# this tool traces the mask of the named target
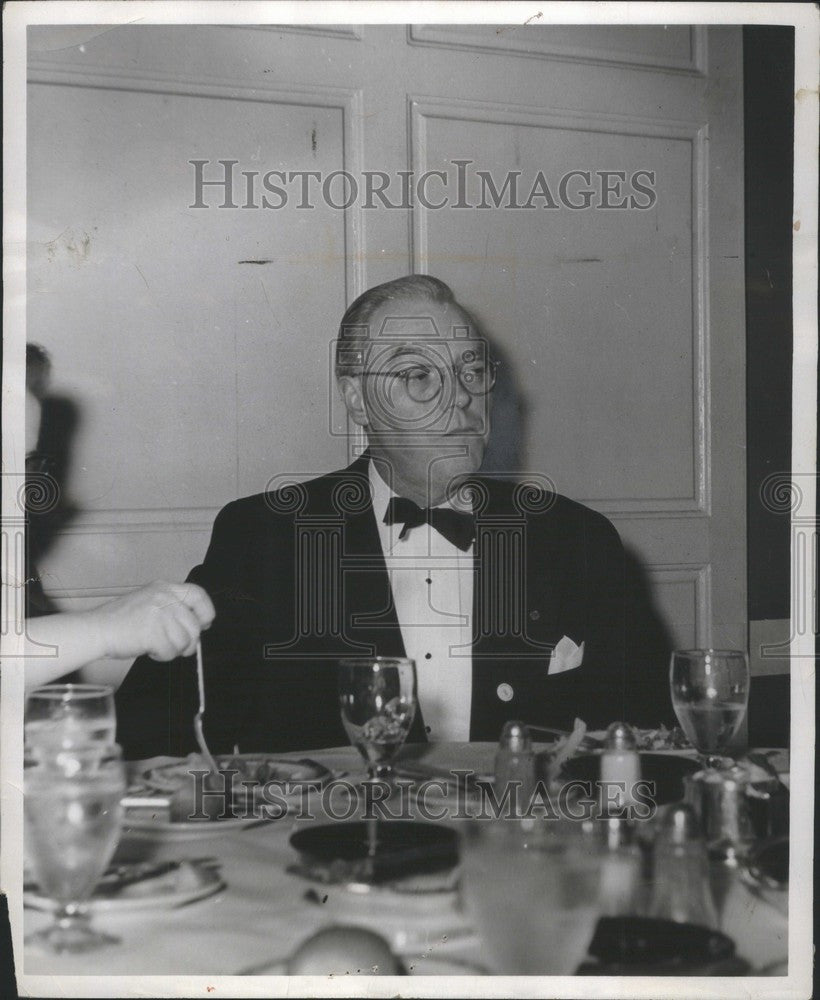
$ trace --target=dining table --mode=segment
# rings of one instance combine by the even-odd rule
[[[293,869],[298,857],[289,840],[296,829],[324,820],[290,815],[263,822],[221,823],[218,819],[200,824],[196,835],[184,837],[129,833],[127,820],[120,851],[122,857],[141,857],[150,861],[189,860],[207,865],[216,874],[210,890],[195,898],[153,900],[149,897],[92,908],[93,921],[118,941],[87,954],[53,954],[28,945],[23,956],[26,975],[156,976],[162,975],[250,976],[284,974],[288,957],[306,939],[326,926],[355,925],[381,934],[412,975],[492,975],[486,944],[476,931],[455,883],[436,892],[395,891],[390,885],[328,884],[311,880]],[[786,891],[774,899],[758,891],[736,870],[725,885],[720,929],[734,941],[737,956],[747,964],[748,975],[785,975],[788,948]],[[496,743],[434,743],[405,747],[398,756],[397,769],[400,774],[403,760],[432,774],[455,769],[492,774]],[[357,783],[365,777],[364,765],[356,749],[349,746],[289,755],[294,759],[308,756],[331,770],[337,778]],[[25,935],[45,927],[51,916],[45,909],[25,907]],[[132,776],[164,759],[130,763]]]

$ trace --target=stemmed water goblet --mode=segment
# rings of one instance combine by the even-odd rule
[[[33,690],[26,698],[24,722],[24,734],[26,746],[70,747],[91,743],[109,745],[115,743],[116,721],[113,690],[110,686],[89,684],[51,684]]]
[[[342,722],[352,744],[358,749],[366,764],[369,782],[383,781],[392,783],[392,760],[407,738],[417,709],[416,662],[407,658],[378,657],[342,659],[339,671],[339,694]],[[375,858],[378,852],[379,826],[377,816],[365,819],[366,844],[368,856]]]
[[[25,843],[28,860],[42,895],[56,902],[53,923],[27,938],[27,944],[40,946],[52,952],[83,952],[118,940],[91,928],[85,904],[108,865],[120,839],[123,817],[122,799],[127,788],[120,747],[99,742],[69,747],[35,746],[27,751],[24,770]]]
[[[675,650],[671,656],[670,673],[670,688],[674,710],[684,732],[697,751],[705,767],[713,768],[721,763],[719,752],[728,746],[737,732],[747,710],[750,677],[748,659],[744,652],[735,650]]]
[[[342,721],[349,738],[361,754],[367,766],[369,778],[389,780],[392,773],[392,760],[406,739],[414,719],[417,706],[415,662],[409,658],[367,657],[341,660],[339,674],[339,693]]]

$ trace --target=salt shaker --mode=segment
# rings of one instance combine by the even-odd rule
[[[525,811],[536,786],[535,763],[530,734],[526,725],[519,721],[509,721],[503,727],[495,759],[495,786],[500,798],[510,783],[517,783],[519,787],[513,794],[517,796],[521,811]]]
[[[689,805],[682,803],[670,808],[663,820],[655,842],[653,892],[649,910],[649,916],[713,928],[717,927],[717,917],[710,887],[708,856],[696,813]]]
[[[635,915],[641,911],[643,853],[634,835],[634,826],[623,819],[615,818],[602,818],[595,823],[599,828],[599,834],[605,842],[602,846],[603,858],[602,862],[600,895],[601,903],[601,915],[613,917]]]
[[[632,793],[635,785],[641,778],[640,761],[635,735],[629,726],[621,722],[615,722],[607,729],[604,747],[600,761],[600,779],[602,787],[602,812],[620,811],[634,800]]]

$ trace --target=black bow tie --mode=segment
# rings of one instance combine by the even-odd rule
[[[454,510],[450,508],[421,508],[412,500],[402,497],[391,497],[384,518],[385,524],[404,524],[399,536],[402,540],[409,530],[427,522],[444,537],[462,551],[468,550],[475,537],[475,520],[473,514]]]

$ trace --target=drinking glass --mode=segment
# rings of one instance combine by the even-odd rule
[[[750,676],[747,655],[739,650],[675,650],[671,656],[670,685],[673,706],[677,717],[686,735],[695,747],[706,767],[714,767],[722,759],[716,754],[729,744],[740,726],[747,709]]]
[[[27,696],[25,708],[24,730],[26,746],[72,747],[92,743],[110,745],[114,743],[116,734],[116,722],[113,689],[103,685],[81,684],[51,684],[36,689]]]
[[[417,703],[415,661],[405,658],[373,657],[341,660],[339,676],[339,693],[342,721],[349,738],[363,756],[371,779],[389,779],[392,773],[392,759],[407,737],[415,715]]]
[[[465,904],[493,961],[494,973],[520,975],[529,974],[573,975],[586,955],[600,917],[602,872],[606,854],[601,842],[580,823],[566,819],[532,821],[503,818],[469,820],[461,830],[462,891]]]
[[[119,840],[123,818],[122,798],[126,789],[125,773],[119,746],[93,743],[69,748],[35,747],[28,752],[24,770],[25,838],[27,857],[42,894],[57,903],[53,923],[27,938],[27,944],[35,944],[54,952],[83,952],[118,940],[92,929],[85,904],[108,865]]]

